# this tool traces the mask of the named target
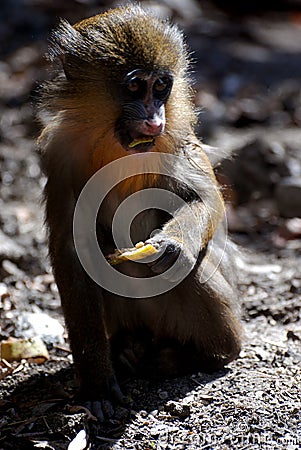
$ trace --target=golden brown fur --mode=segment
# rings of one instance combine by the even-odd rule
[[[52,81],[44,86],[42,109],[45,125],[39,140],[48,182],[45,188],[46,216],[49,233],[49,246],[54,272],[60,293],[73,354],[81,382],[81,392],[84,397],[96,400],[104,396],[122,398],[115,379],[112,358],[119,367],[124,354],[128,354],[127,365],[141,367],[141,360],[147,365],[152,361],[165,375],[181,373],[187,365],[187,370],[215,370],[237,357],[240,347],[240,326],[236,316],[237,292],[233,282],[231,254],[225,255],[219,264],[224,249],[218,239],[212,243],[212,253],[205,254],[207,246],[220,226],[224,212],[224,206],[211,165],[193,131],[196,118],[192,104],[188,77],[189,59],[182,35],[176,27],[150,16],[137,6],[130,5],[81,21],[73,27],[64,21],[52,35],[52,57],[60,59],[64,70]],[[130,276],[149,276],[162,270],[162,261],[169,266],[180,253],[194,262],[194,269],[176,288],[162,295],[146,299],[127,299],[103,290],[92,281],[82,268],[75,252],[72,236],[73,211],[79,194],[87,180],[99,169],[114,160],[129,154],[116,131],[116,124],[123,113],[124,78],[135,69],[144,70],[148,78],[138,78],[139,83],[150,85],[159,77],[172,77],[173,83],[168,98],[150,103],[158,115],[164,107],[166,120],[164,132],[157,132],[152,151],[182,156],[184,162],[172,168],[171,181],[157,174],[132,177],[124,181],[111,192],[101,209],[98,218],[98,240],[104,255],[113,252],[114,244],[110,231],[110,224],[116,208],[128,194],[147,187],[159,187],[170,190],[183,197],[187,205],[175,213],[175,217],[169,220],[159,211],[145,211],[133,227],[134,241],[147,240],[154,229],[161,230],[153,239],[155,243],[167,243],[172,252],[164,255],[158,265],[139,264],[128,262],[120,266],[120,270]],[[180,185],[177,179],[183,177],[202,194],[198,199],[193,190]],[[194,229],[189,218],[192,211],[199,219],[199,229]],[[134,120],[144,128],[147,119],[154,127],[154,116]],[[209,278],[206,283],[201,283],[201,273],[205,262]],[[186,241],[181,243],[179,224],[188,232]],[[132,337],[126,349],[121,343],[125,335]],[[141,108],[149,106],[146,100],[140,101]],[[140,360],[134,352],[138,342]]]

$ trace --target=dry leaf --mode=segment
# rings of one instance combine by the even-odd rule
[[[22,359],[29,359],[39,364],[43,363],[50,358],[46,347],[43,341],[38,337],[31,338],[27,339],[18,339],[10,337],[8,340],[1,342],[1,357],[7,361],[19,361]]]

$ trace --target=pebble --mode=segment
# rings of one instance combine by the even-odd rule
[[[277,186],[275,194],[276,198],[276,202],[279,213],[284,217],[290,218],[297,217],[301,217],[301,200],[300,202],[301,194],[301,180],[296,178],[291,177],[287,177],[280,181],[280,182]]]
[[[183,419],[189,416],[191,411],[190,410],[190,406],[187,404],[182,404],[177,402],[171,401],[169,401],[165,406],[165,411],[169,413],[170,415],[178,417],[182,419]]]
[[[45,343],[50,344],[64,344],[64,327],[55,319],[44,313],[26,313],[26,312],[19,315],[16,319],[16,336],[30,338],[34,336],[38,336],[42,338]]]
[[[168,392],[164,391],[162,391],[158,393],[160,399],[164,400],[168,398]]]

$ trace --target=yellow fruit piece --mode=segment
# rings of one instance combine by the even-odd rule
[[[133,248],[129,249],[125,249],[122,251],[117,250],[114,254],[108,255],[107,259],[111,265],[116,265],[122,262],[127,260],[136,261],[140,260],[157,253],[158,251],[153,245],[149,244],[144,245],[144,244],[140,242]]]
[[[153,141],[153,138],[151,137],[144,137],[146,138],[135,139],[129,144],[129,148],[134,148],[136,146],[141,145],[139,144],[149,143]]]

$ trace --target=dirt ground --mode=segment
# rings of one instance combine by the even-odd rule
[[[89,411],[75,401],[76,384],[57,291],[47,257],[41,194],[45,180],[41,172],[34,142],[39,130],[34,114],[38,84],[49,77],[48,64],[44,57],[49,30],[61,15],[71,22],[100,10],[114,2],[67,2],[35,0],[3,0],[0,11],[0,207],[0,274],[1,340],[16,337],[32,337],[41,333],[34,318],[45,326],[42,336],[51,357],[43,365],[27,361],[0,362],[0,449],[77,449],[301,449],[301,129],[301,14],[293,10],[243,17],[229,16],[193,2],[162,1],[156,9],[162,15],[169,14],[184,29],[195,60],[194,69],[195,102],[200,109],[199,132],[207,143],[233,151],[236,156],[217,169],[221,182],[226,183],[225,194],[228,201],[228,221],[231,238],[242,248],[238,260],[244,340],[243,349],[238,359],[223,370],[210,375],[199,373],[172,380],[128,380],[122,387],[129,400],[129,407],[118,407],[113,416],[100,425]]]

